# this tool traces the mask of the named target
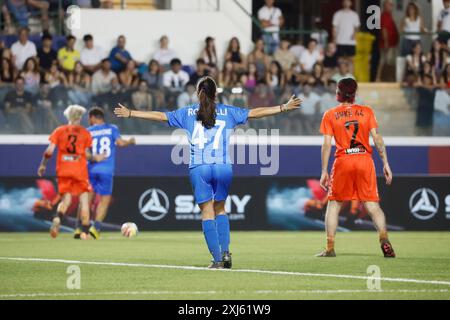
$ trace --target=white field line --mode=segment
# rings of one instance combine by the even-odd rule
[[[366,280],[378,280],[388,282],[417,283],[415,284],[446,285],[450,286],[450,281],[413,279],[403,278],[396,278],[382,277],[378,278],[366,276],[349,275],[341,274],[304,273],[302,272],[274,271],[265,270],[243,269],[221,270],[213,270],[203,267],[187,266],[165,265],[130,263],[108,262],[79,261],[75,260],[54,259],[36,258],[8,257],[0,257],[0,260],[35,262],[45,262],[54,263],[90,265],[108,266],[127,267],[150,268],[167,269],[184,270],[207,271],[241,273],[249,273],[275,275],[288,276],[318,277],[327,278],[353,279]]]
[[[30,298],[53,297],[76,297],[99,296],[116,296],[120,295],[125,296],[144,296],[151,295],[172,296],[183,295],[181,296],[202,295],[237,294],[243,295],[248,294],[266,295],[271,294],[335,294],[376,293],[421,293],[425,294],[430,293],[449,293],[450,291],[446,289],[436,290],[419,290],[398,289],[388,290],[363,290],[344,289],[340,290],[263,290],[247,291],[243,290],[233,291],[123,291],[101,292],[75,292],[53,293],[24,293],[0,294],[0,299],[17,298]]]
[[[385,137],[385,143],[389,146],[450,146],[450,137]],[[268,135],[268,141],[276,143],[277,145],[294,146],[321,146],[323,141],[323,136],[287,136],[271,137]],[[175,145],[181,143],[188,145],[187,138],[183,135],[137,135],[135,137],[138,145]],[[48,145],[48,135],[0,135],[0,145],[19,145],[23,144],[40,145]],[[267,143],[267,139],[261,136],[241,135],[233,135],[231,138],[231,144],[246,145],[257,145]],[[124,136],[126,139],[128,136]]]

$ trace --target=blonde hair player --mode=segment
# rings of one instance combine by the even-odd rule
[[[88,194],[91,189],[88,178],[87,160],[96,161],[100,162],[104,159],[104,155],[99,155],[93,156],[90,149],[92,144],[91,133],[81,125],[81,120],[86,111],[84,107],[77,105],[71,105],[64,110],[64,115],[68,121],[68,124],[59,127],[53,131],[49,138],[50,143],[44,153],[37,173],[40,178],[44,175],[49,160],[57,149],[56,173],[58,186],[58,191],[62,198],[53,217],[50,232],[51,238],[56,238],[59,233],[60,227],[64,222],[66,213],[72,202],[72,196],[79,196],[80,206],[80,214],[82,222],[82,233],[80,238],[84,240],[89,239],[89,230],[90,226],[89,215],[89,207]]]

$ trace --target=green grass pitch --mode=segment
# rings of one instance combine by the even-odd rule
[[[233,271],[211,270],[202,269],[209,263],[209,256],[201,232],[143,232],[133,239],[125,239],[118,233],[105,233],[99,241],[76,241],[67,233],[54,240],[44,233],[0,233],[0,299],[215,299],[442,299],[450,300],[450,232],[416,232],[390,233],[391,239],[398,256],[395,260],[382,257],[375,232],[338,233],[336,248],[338,257],[333,259],[322,259],[313,257],[324,246],[324,234],[319,232],[232,232]],[[368,266],[379,266],[381,273],[381,290],[369,290],[367,284]],[[67,289],[68,269],[71,264],[79,266],[81,289]],[[178,268],[191,266],[199,268]]]

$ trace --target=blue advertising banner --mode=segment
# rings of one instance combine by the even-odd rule
[[[320,187],[317,178],[257,178],[235,177],[226,206],[234,230],[323,230],[327,196]],[[199,230],[201,217],[199,208],[195,203],[190,185],[187,177],[122,177],[115,179],[113,199],[106,221],[105,230],[117,230],[123,222],[136,222],[140,230]],[[390,230],[450,230],[450,177],[397,177],[391,187],[387,187],[382,179],[379,180],[379,190],[382,207],[385,211]],[[0,185],[0,231],[46,231],[49,226],[49,219],[59,199],[54,179],[17,178],[2,178]],[[340,218],[340,230],[373,230],[372,224],[362,203],[355,201],[344,203]],[[74,198],[74,202],[69,210],[69,223],[66,227],[67,232],[72,229],[77,210],[78,199]]]

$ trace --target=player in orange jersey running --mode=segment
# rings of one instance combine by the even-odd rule
[[[93,156],[90,150],[92,143],[91,135],[89,131],[80,125],[82,117],[87,110],[81,106],[73,105],[67,108],[64,112],[64,116],[68,119],[69,124],[58,127],[51,135],[49,139],[50,143],[45,152],[38,170],[38,176],[41,177],[45,174],[47,163],[57,148],[57,155],[56,170],[58,185],[58,191],[62,197],[61,201],[59,204],[50,229],[50,234],[54,239],[59,233],[60,226],[68,209],[71,205],[72,195],[79,196],[81,210],[80,212],[82,223],[82,239],[88,239],[90,225],[89,214],[89,206],[88,195],[91,189],[89,182],[87,164],[87,160],[100,161],[105,159],[104,155],[99,155]]]
[[[387,185],[392,185],[392,174],[388,161],[385,144],[377,129],[378,125],[373,111],[370,107],[354,104],[358,85],[354,79],[346,78],[339,82],[337,92],[337,99],[341,104],[324,114],[320,130],[324,137],[324,142],[322,148],[322,173],[320,181],[321,187],[328,191],[329,202],[327,207],[325,220],[327,237],[327,243],[326,250],[316,256],[323,257],[335,257],[334,244],[339,214],[343,201],[357,200],[363,202],[378,232],[382,250],[385,257],[395,257],[395,253],[391,244],[388,239],[385,216],[379,205],[379,200],[375,168],[372,157],[372,149],[369,142],[369,135],[371,135],[384,165],[384,173]],[[335,161],[331,173],[331,179],[328,173],[328,165],[331,152],[331,144],[333,136],[336,142],[336,148]]]

